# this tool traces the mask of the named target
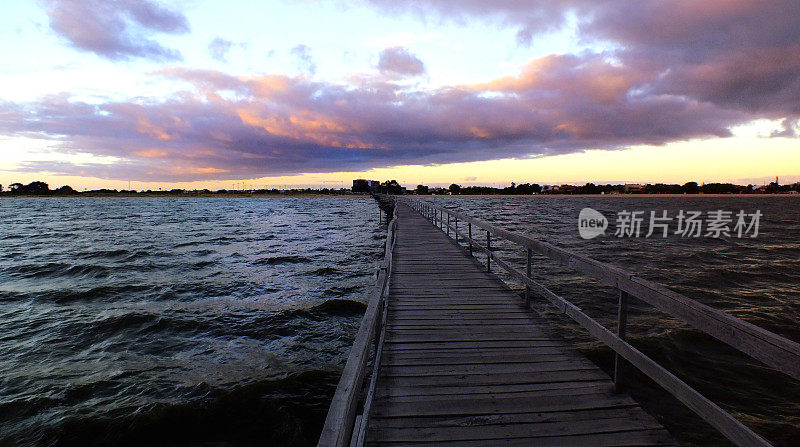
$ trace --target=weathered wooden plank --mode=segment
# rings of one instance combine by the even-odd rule
[[[458,326],[444,325],[435,325],[403,327],[391,326],[387,329],[388,333],[394,335],[428,335],[432,333],[442,334],[442,336],[453,335],[462,335],[471,336],[495,334],[507,335],[512,334],[517,334],[550,338],[541,329],[524,324],[502,325],[462,325]]]
[[[451,364],[423,365],[398,365],[394,364],[381,367],[380,374],[386,377],[399,376],[409,377],[424,376],[451,376],[482,375],[504,373],[523,373],[592,370],[596,369],[595,365],[585,361],[574,359],[570,361],[539,362],[495,363]]]
[[[467,441],[463,440],[445,441],[436,442],[432,445],[448,447],[483,447],[488,446],[520,447],[587,446],[664,446],[675,445],[667,433],[662,429],[654,430],[639,430],[610,433],[602,433],[585,435],[506,439],[500,438],[488,440],[484,439]],[[400,447],[412,446],[431,445],[431,443],[412,441],[410,442],[372,442],[368,445]]]
[[[492,353],[449,355],[440,354],[435,356],[429,354],[424,356],[418,355],[408,356],[410,355],[387,354],[383,360],[383,365],[407,366],[418,365],[450,365],[459,364],[464,365],[480,363],[481,364],[498,364],[517,363],[524,362],[528,363],[533,362],[550,362],[565,361],[574,359],[574,353],[553,352],[548,353],[532,355],[528,353],[517,354],[503,353]]]
[[[551,339],[525,340],[514,339],[505,341],[488,340],[452,341],[446,342],[441,340],[422,342],[407,342],[386,340],[387,350],[434,350],[445,349],[456,350],[479,349],[489,349],[506,350],[512,348],[521,348],[551,346],[557,346],[566,348],[570,346],[565,341]]]
[[[507,355],[511,356],[524,355],[532,356],[569,353],[575,355],[574,349],[565,344],[529,347],[505,347],[501,349],[475,348],[406,349],[386,348],[386,355],[391,356],[400,360],[407,358],[423,359],[424,358],[459,358],[482,355],[487,356],[500,356]]]
[[[469,397],[462,400],[436,399],[430,399],[426,401],[406,402],[392,402],[376,401],[373,405],[373,414],[378,417],[431,416],[485,414],[501,414],[507,412],[522,412],[569,411],[627,406],[632,403],[631,398],[627,396],[608,393],[596,393],[594,394],[546,396],[504,397]]]
[[[394,316],[392,325],[425,325],[429,326],[433,324],[456,324],[460,322],[464,322],[468,324],[472,321],[484,321],[488,324],[533,324],[537,323],[536,321],[521,315],[515,313],[499,314],[492,312],[470,313],[442,313],[426,312],[413,315],[402,314]]]
[[[606,380],[610,381],[608,375],[597,369],[587,369],[585,370],[555,371],[544,371],[525,373],[466,374],[462,375],[398,376],[382,376],[379,385],[393,387],[398,386],[402,387],[421,386],[473,386],[507,384],[521,384],[544,383],[569,382],[588,380]]]
[[[375,426],[385,428],[423,428],[446,427],[477,427],[497,425],[505,425],[521,423],[555,422],[566,423],[574,421],[591,420],[601,418],[624,417],[636,420],[654,420],[650,416],[638,409],[635,404],[628,406],[622,406],[610,408],[579,410],[566,412],[562,411],[550,412],[531,412],[477,415],[455,416],[421,416],[397,418],[377,418],[373,419]]]
[[[540,389],[533,391],[529,390],[515,391],[491,392],[486,390],[486,387],[471,387],[466,390],[461,390],[457,393],[445,394],[431,394],[401,395],[394,394],[390,395],[384,395],[374,402],[382,402],[389,405],[399,402],[412,403],[410,402],[426,403],[435,400],[456,403],[466,402],[470,403],[475,399],[507,399],[512,398],[537,399],[541,397],[592,395],[608,395],[609,389],[602,385],[595,384],[590,386],[563,388],[544,390]]]
[[[619,417],[600,417],[590,420],[574,420],[567,424],[562,421],[548,422],[519,423],[496,426],[437,427],[433,428],[377,428],[370,434],[372,438],[386,442],[411,441],[423,441],[432,442],[462,440],[487,440],[521,438],[527,439],[541,437],[597,434],[602,433],[614,433],[622,431],[632,431],[662,429],[655,421],[623,416]]]
[[[498,393],[535,392],[557,390],[568,391],[574,389],[592,389],[598,391],[609,391],[613,388],[606,379],[563,382],[537,383],[509,384],[482,385],[478,386],[442,386],[428,387],[424,386],[406,387],[379,387],[381,398],[390,398],[394,396],[422,396],[427,397],[443,395],[447,396],[463,394]]]

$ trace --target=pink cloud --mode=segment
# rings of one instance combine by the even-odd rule
[[[24,105],[4,103],[0,109],[0,133],[51,138],[65,150],[124,158],[126,162],[116,167],[98,167],[100,174],[117,178],[142,178],[152,180],[187,180],[207,178],[233,178],[363,169],[404,164],[429,164],[493,159],[506,157],[568,153],[589,148],[618,148],[641,143],[660,144],[678,139],[729,134],[727,127],[751,118],[747,113],[723,109],[705,102],[692,101],[676,95],[638,95],[630,93],[648,82],[651,73],[628,70],[604,61],[599,55],[548,57],[532,62],[520,76],[500,79],[486,84],[448,87],[432,91],[407,91],[379,80],[359,87],[312,81],[304,77],[275,76],[237,77],[213,71],[165,69],[159,75],[186,80],[196,87],[195,93],[183,92],[164,101],[147,104],[109,103],[98,106],[72,101],[67,97],[55,97]],[[32,163],[28,169],[73,173],[87,167]],[[237,91],[236,100],[222,92]],[[487,90],[502,94],[485,97]]]
[[[132,23],[150,32],[172,33],[172,34],[189,32],[188,22],[182,14],[165,8],[150,0],[120,0],[112,2],[101,0],[46,0],[51,28],[59,35],[66,39],[73,47],[115,60],[133,57],[141,57],[159,60],[179,60],[183,58],[178,51],[163,46],[139,32],[133,31]]]
[[[425,68],[423,62],[404,48],[400,47],[394,47],[383,50],[380,54],[378,68],[382,73],[403,76],[415,76],[425,73]]]

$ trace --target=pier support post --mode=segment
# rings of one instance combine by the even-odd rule
[[[473,256],[472,235],[472,233],[471,222],[468,222],[468,238],[469,252],[470,256]]]
[[[531,270],[532,250],[528,247],[526,250],[526,275],[529,279],[531,276]],[[526,282],[525,289],[525,305],[526,309],[530,307],[530,287]]]
[[[488,230],[486,230],[486,234],[487,254],[487,272],[491,273],[491,241],[490,234]]]
[[[619,289],[618,321],[617,322],[617,333],[618,337],[624,340],[626,339],[627,321],[628,305],[629,297],[628,293]],[[614,370],[614,386],[617,393],[621,392],[624,386],[624,382],[622,376],[623,371],[622,371],[625,360],[617,353],[615,351]]]

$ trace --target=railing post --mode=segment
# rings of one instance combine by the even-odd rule
[[[492,256],[491,247],[491,241],[490,234],[489,230],[486,230],[487,255],[487,272],[491,273],[491,254]]]
[[[528,247],[526,250],[526,277],[529,278],[531,277],[531,270],[532,250]],[[530,307],[530,287],[526,282],[525,289],[525,305],[526,309]]]
[[[456,243],[457,244],[459,243],[458,226],[458,219],[456,216],[454,219],[454,235]]]
[[[450,226],[450,215],[451,214],[447,213],[447,235],[449,238]]]
[[[628,293],[619,289],[618,321],[617,322],[617,334],[620,339],[625,340],[626,338],[628,303],[629,297]],[[614,382],[615,392],[620,393],[624,385],[622,376],[624,360],[619,354],[615,352],[614,369]]]
[[[472,235],[471,222],[468,222],[468,238],[469,238],[468,242],[469,246],[469,250],[470,256],[473,256]]]

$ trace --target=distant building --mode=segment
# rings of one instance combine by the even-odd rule
[[[380,182],[376,180],[356,179],[353,181],[352,192],[357,193],[375,193],[380,192]]]
[[[574,193],[578,188],[577,186],[565,184],[556,187],[555,190],[556,191],[560,193]]]

